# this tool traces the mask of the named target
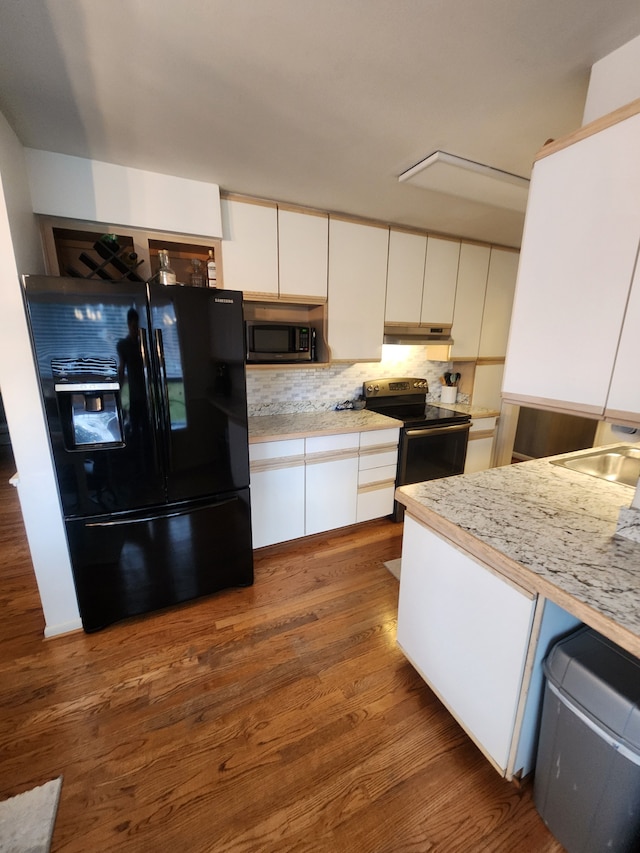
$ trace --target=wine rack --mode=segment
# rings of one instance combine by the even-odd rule
[[[97,239],[95,233],[69,231],[65,229],[54,229],[54,236],[60,270],[61,274],[77,278],[91,279],[98,278],[109,281],[128,280],[142,283],[146,279],[139,274],[138,269],[145,261],[139,260],[132,243],[128,238],[113,234],[100,235]]]

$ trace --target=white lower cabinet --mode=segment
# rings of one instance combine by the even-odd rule
[[[394,428],[251,444],[249,449],[251,469],[251,504],[254,548],[258,548],[388,515],[393,511],[398,438],[399,430]]]
[[[253,547],[258,548],[303,536],[305,532],[305,488],[304,439],[295,439],[254,444],[249,447],[251,471],[251,506]]]
[[[306,461],[306,518],[305,533],[309,535],[356,523],[356,512],[358,461],[357,454],[349,458],[327,460]]]
[[[388,429],[361,433],[358,472],[357,507],[357,523],[389,515],[393,512],[399,436],[399,429]]]
[[[499,772],[509,779],[530,774],[535,763],[544,687],[543,661],[556,641],[581,624],[578,619],[551,601],[526,590],[489,568],[467,552],[456,547],[407,514],[405,518],[400,587],[397,640],[407,658]]]
[[[497,418],[482,418],[473,420],[469,434],[469,439],[465,464],[464,473],[467,474],[485,470],[491,467],[496,423]]]
[[[537,597],[496,574],[407,515],[404,525],[397,640],[405,655],[479,747],[501,773],[506,776],[514,735]]]

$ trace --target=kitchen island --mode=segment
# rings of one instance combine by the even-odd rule
[[[640,658],[640,545],[615,535],[619,509],[630,505],[634,494],[632,487],[607,481],[552,464],[550,460],[561,456],[525,462],[464,476],[405,486],[397,490],[396,497],[416,519],[520,585],[553,601],[636,656]]]
[[[640,544],[615,536],[619,509],[630,505],[635,489],[564,468],[542,459],[466,475],[400,487],[395,496],[406,508],[397,639],[407,657],[498,770],[508,778],[529,773],[533,765],[542,687],[542,661],[555,637],[584,622],[640,658]]]

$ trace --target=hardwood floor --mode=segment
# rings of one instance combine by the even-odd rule
[[[382,562],[400,556],[401,526],[382,521],[257,555],[253,588],[227,591],[196,603],[123,623],[91,636],[81,632],[44,641],[44,625],[15,491],[7,484],[13,463],[0,461],[0,700],[0,799],[13,795],[62,774],[64,779],[52,847],[53,853],[90,853],[108,851],[203,853],[258,853],[300,851],[315,853],[472,853],[476,851],[562,851],[535,811],[529,786],[520,789],[500,778],[405,660],[395,644],[397,583]]]

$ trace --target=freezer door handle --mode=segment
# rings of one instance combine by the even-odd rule
[[[236,495],[219,501],[216,501],[197,507],[192,506],[165,513],[161,511],[150,515],[143,516],[139,516],[117,519],[117,518],[102,522],[90,522],[85,525],[86,528],[110,528],[127,525],[156,521],[160,519],[169,519],[193,514],[196,512],[210,509],[220,507],[240,499]]]

